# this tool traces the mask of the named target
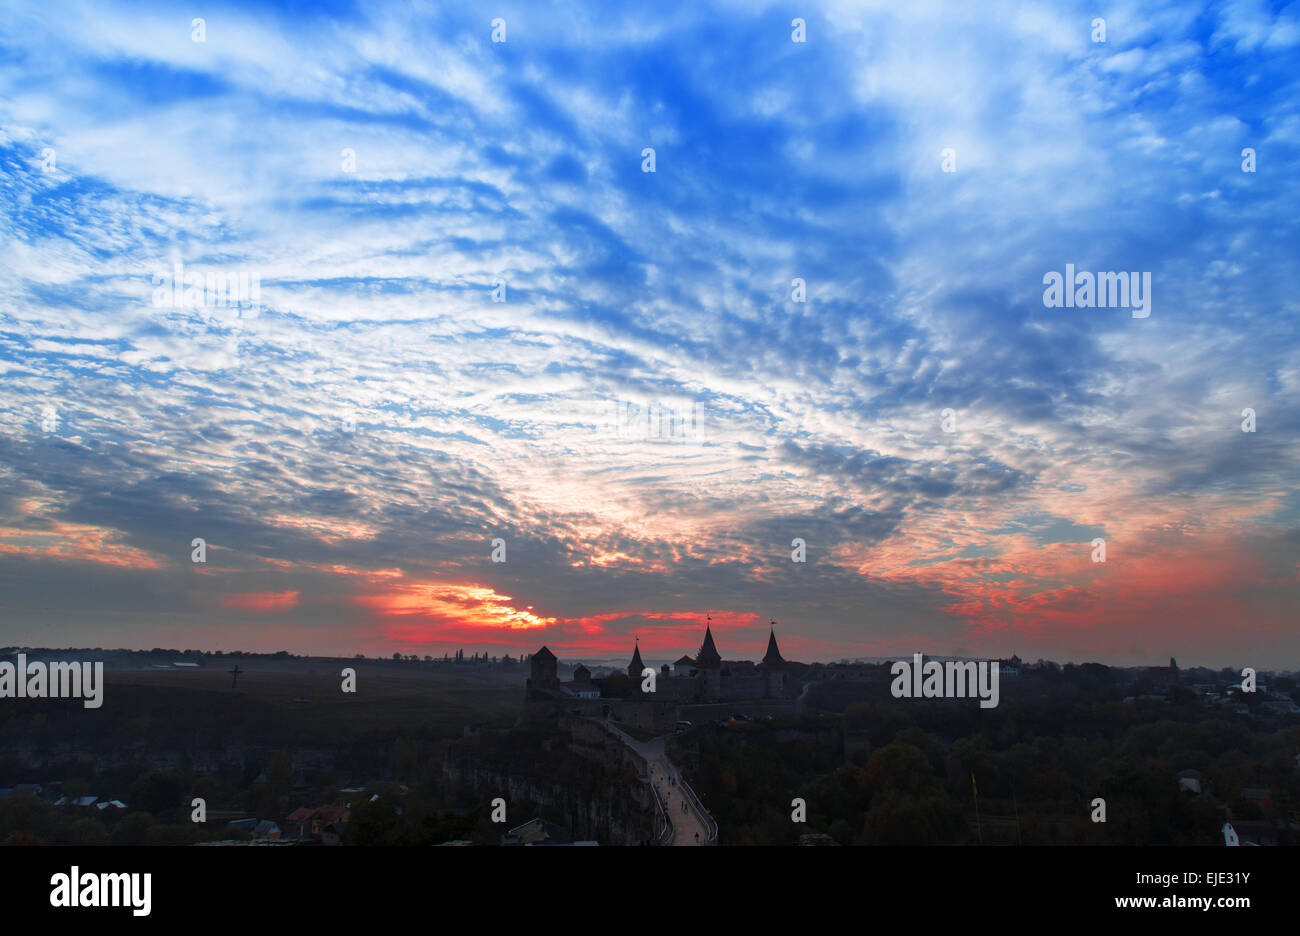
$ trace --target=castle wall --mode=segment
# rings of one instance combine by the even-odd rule
[[[734,713],[743,713],[752,717],[768,715],[775,717],[795,716],[797,703],[792,700],[767,700],[759,699],[730,702],[703,703],[680,706],[678,710],[678,717],[699,724],[712,721],[727,720]]]
[[[674,677],[664,678],[661,674],[656,681],[656,691],[652,694],[645,694],[645,698],[657,699],[661,701],[686,702],[695,701],[700,695],[701,685],[698,679],[690,677]]]
[[[611,714],[615,720],[650,731],[665,731],[673,729],[676,725],[678,706],[673,702],[658,700],[632,700],[616,700],[612,705]]]
[[[726,700],[752,699],[765,697],[767,693],[767,685],[766,680],[761,674],[751,676],[721,676],[719,698]]]
[[[785,673],[779,670],[762,671],[751,667],[746,675],[723,675],[720,670],[705,668],[698,671],[694,677],[659,677],[656,682],[655,699],[686,704],[714,701],[780,698],[786,697]]]

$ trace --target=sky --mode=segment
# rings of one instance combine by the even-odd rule
[[[237,649],[339,655],[556,652],[563,660],[629,657],[635,639],[650,662],[697,651],[707,614],[724,658],[760,659],[773,620],[785,657],[809,661],[922,653],[1140,665],[1299,667],[1300,261],[1300,3],[511,3],[5,3],[0,47],[0,643],[35,646]],[[1148,308],[1048,303],[1046,281],[1073,270],[1149,274]],[[245,275],[244,302],[226,304],[207,278]],[[167,284],[178,264],[200,287],[175,295]]]

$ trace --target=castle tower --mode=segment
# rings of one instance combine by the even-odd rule
[[[765,696],[775,698],[779,698],[785,696],[785,662],[780,654],[774,633],[775,621],[770,621],[771,626],[767,651],[760,664],[760,668],[764,677]]]
[[[696,659],[698,677],[702,682],[702,695],[707,702],[721,699],[721,669],[722,659],[716,648],[711,633],[711,616],[706,616],[706,632],[703,643]]]
[[[559,689],[559,682],[557,672],[557,657],[544,645],[539,651],[532,656],[530,663],[530,678],[528,684],[529,688],[546,689]]]
[[[782,667],[786,664],[781,656],[779,650],[775,637],[774,632],[775,621],[771,621],[769,640],[766,653],[762,661],[761,665],[771,667]]]
[[[630,678],[638,684],[642,677],[642,673],[644,666],[639,650],[639,639],[634,651],[634,655],[627,669]]]
[[[701,667],[720,667],[722,660],[717,650],[711,634],[711,627],[706,622],[706,632],[702,646],[696,658],[697,665]]]

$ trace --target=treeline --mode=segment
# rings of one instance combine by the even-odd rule
[[[669,753],[686,764],[691,780],[719,824],[723,844],[785,844],[811,832],[829,835],[839,844],[1159,844],[1222,844],[1221,826],[1229,814],[1237,820],[1265,819],[1277,825],[1280,841],[1300,843],[1287,824],[1300,821],[1300,727],[1227,714],[1179,689],[1169,692],[1169,700],[1118,701],[1103,675],[1095,671],[1080,678],[1098,681],[1091,694],[1072,683],[1033,698],[1007,700],[991,711],[970,703],[881,699],[849,704],[842,713],[737,727],[703,726],[671,740]],[[1180,791],[1179,771],[1198,770],[1205,795]],[[1106,823],[1092,822],[1093,799],[1105,799]],[[791,821],[796,796],[806,802],[807,822]],[[1267,791],[1262,803],[1241,794],[1243,787]],[[977,787],[980,821],[974,810]]]

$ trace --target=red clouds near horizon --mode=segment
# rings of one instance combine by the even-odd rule
[[[249,611],[285,611],[297,607],[300,595],[299,591],[286,591],[284,592],[256,592],[229,594],[221,596],[221,606],[228,608]]]

